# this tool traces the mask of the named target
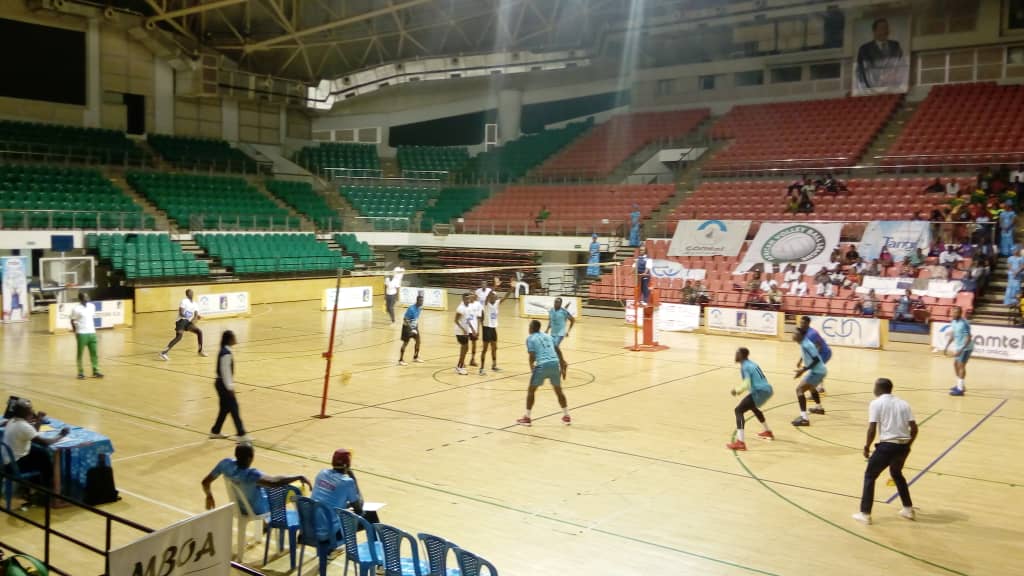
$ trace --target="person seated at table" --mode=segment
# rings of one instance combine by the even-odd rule
[[[9,447],[20,473],[37,473],[37,484],[48,489],[53,489],[53,465],[47,447],[61,441],[71,432],[68,427],[62,428],[57,435],[42,436],[38,429],[44,422],[45,414],[35,412],[30,401],[20,400],[14,404],[12,417],[6,424],[4,430],[3,443]],[[6,451],[4,451],[4,467],[9,464]]]
[[[860,299],[854,306],[853,312],[864,316],[873,317],[877,309],[877,305],[878,303],[875,291],[874,289],[870,289],[868,293],[860,298]]]
[[[206,510],[212,510],[216,505],[211,489],[212,483],[223,474],[227,481],[234,483],[247,501],[254,516],[269,513],[269,504],[265,493],[262,488],[284,486],[298,481],[309,489],[310,483],[304,475],[280,476],[271,476],[251,467],[254,459],[254,450],[251,444],[245,443],[239,443],[235,448],[234,459],[226,458],[220,461],[202,481],[201,484],[206,496]]]
[[[315,478],[311,499],[325,504],[332,509],[349,509],[365,518],[372,523],[380,522],[376,512],[363,512],[363,498],[354,474],[351,469],[352,457],[351,451],[344,449],[337,449],[332,456],[331,468],[320,471]],[[337,537],[341,538],[341,526],[337,513],[331,515],[331,524]]]

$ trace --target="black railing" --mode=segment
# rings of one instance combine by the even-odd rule
[[[73,229],[96,230],[156,230],[156,218],[141,211],[126,211],[67,210],[4,208],[0,210],[0,229],[22,230],[27,229]]]

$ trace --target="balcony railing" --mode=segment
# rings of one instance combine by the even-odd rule
[[[9,209],[0,209],[0,229],[13,230],[40,229],[124,230],[157,230],[156,218],[142,212],[113,212],[89,210],[48,210],[11,208]]]

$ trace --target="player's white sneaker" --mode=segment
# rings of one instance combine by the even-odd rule
[[[898,514],[899,516],[908,520],[916,520],[916,514],[914,509],[905,507],[900,510]]]
[[[399,366],[407,366],[408,364],[404,360],[400,360],[398,363]]]
[[[478,375],[482,376],[486,375],[486,371],[482,368],[480,368],[478,372]]]
[[[251,445],[252,444],[252,440],[250,436],[246,434],[246,435],[239,436],[238,435],[237,440],[239,444]]]
[[[208,357],[208,353],[207,353],[204,351],[200,350],[198,353],[199,356],[204,357]]]
[[[872,520],[870,514],[865,514],[861,512],[858,512],[854,514],[853,513],[852,518],[857,521],[867,525],[872,525]]]
[[[164,351],[159,353],[159,358],[165,361],[168,361],[169,359],[168,353]]]
[[[226,439],[229,437],[228,436],[221,433],[214,433],[212,432],[208,434],[208,438],[211,439]]]
[[[464,368],[460,367],[455,367],[455,372],[460,375],[467,375],[468,371]]]
[[[414,364],[415,363],[424,363],[425,361],[417,357],[413,359]]]

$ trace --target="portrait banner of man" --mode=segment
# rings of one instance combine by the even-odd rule
[[[869,95],[887,93],[906,93],[909,87],[910,57],[910,16],[905,14],[858,20],[854,26],[854,39],[858,49],[854,64],[854,73],[852,87],[853,95]]]

